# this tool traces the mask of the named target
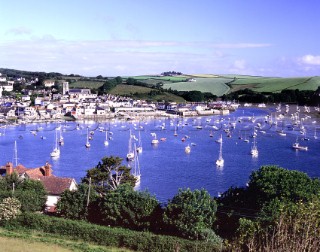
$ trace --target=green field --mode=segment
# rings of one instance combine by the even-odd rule
[[[105,81],[79,81],[81,80],[77,81],[72,83],[70,83],[69,87],[72,88],[87,88],[96,89],[103,85]]]
[[[203,92],[209,92],[215,95],[220,96],[229,92],[230,88],[224,83],[226,83],[232,80],[232,79],[223,78],[219,77],[205,78],[201,78],[195,77],[196,82],[187,82],[167,83],[163,84],[163,88],[167,89],[171,88],[172,90],[185,91],[191,91],[195,90]]]
[[[315,91],[320,85],[320,76],[312,77],[281,78],[241,75],[231,75],[197,74],[195,75],[163,76],[151,75],[135,76],[131,77],[141,82],[150,86],[154,86],[161,82],[164,89],[170,89],[180,91],[191,91],[195,90],[203,92],[209,92],[219,97],[225,94],[247,88],[257,92],[280,92],[285,89],[296,90],[294,89],[305,90],[310,90]],[[142,99],[150,99],[146,94],[151,91],[142,87],[134,86],[120,85],[109,93],[121,95],[129,95],[132,97]],[[96,89],[103,85],[104,81],[91,80],[81,81],[80,80],[70,84],[70,88],[89,88]],[[175,96],[167,93],[158,97],[152,97],[152,100],[158,100],[162,99],[176,101],[180,99]],[[188,78],[194,78],[197,82],[187,82]],[[129,78],[128,76],[122,78],[124,79]],[[136,93],[142,93],[139,95]]]
[[[184,102],[184,99],[180,97],[166,92],[163,94],[150,97],[148,94],[153,89],[145,87],[140,86],[124,85],[117,85],[116,87],[112,89],[109,93],[114,95],[125,96],[129,96],[137,99],[154,100],[154,101],[161,100],[171,101],[180,102]]]
[[[236,81],[231,82],[232,90],[237,90],[242,88],[247,87],[257,92],[281,92],[282,90],[289,89],[293,90],[297,89],[302,90],[311,90],[315,91],[320,85],[320,77],[308,77],[286,78],[277,78],[255,77],[242,77],[234,79]]]

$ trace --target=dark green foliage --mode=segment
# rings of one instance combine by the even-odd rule
[[[47,193],[44,188],[42,183],[40,181],[30,180],[22,180],[18,179],[17,173],[12,173],[14,174],[8,175],[0,180],[0,187],[1,191],[0,194],[0,198],[3,199],[12,195],[16,197],[21,203],[21,210],[24,212],[29,211],[33,212],[38,211],[42,211],[44,207],[46,200]]]
[[[199,239],[206,233],[213,228],[213,224],[215,220],[215,214],[217,209],[217,205],[215,201],[211,198],[207,191],[203,190],[198,190],[192,191],[189,189],[184,190],[180,189],[177,195],[174,196],[172,200],[170,200],[165,210],[164,215],[164,221],[168,226],[171,231],[176,235],[188,238],[195,239]]]
[[[238,100],[239,102],[262,103],[260,102],[269,103],[279,102],[290,103],[296,103],[302,105],[312,105],[317,106],[320,102],[320,98],[317,91],[303,90],[283,90],[278,93],[271,93],[269,92],[259,93],[249,89],[242,89],[244,90],[239,90],[228,94],[223,96],[223,100]]]
[[[86,184],[79,184],[78,189],[74,191],[66,190],[62,193],[60,198],[57,204],[57,214],[60,216],[71,219],[84,220],[87,218],[87,204],[95,201],[97,196],[94,190],[90,190],[90,194],[88,198],[89,190],[89,186]]]
[[[219,208],[218,215],[219,234],[223,236],[226,235],[232,236],[237,228],[239,217],[246,217],[253,220],[258,219],[266,225],[271,224],[279,217],[280,211],[284,206],[290,209],[296,202],[307,202],[320,192],[320,181],[317,179],[312,179],[302,172],[282,168],[275,166],[262,166],[259,170],[252,172],[247,188],[231,188],[218,199]]]
[[[281,200],[286,200],[296,202],[300,200],[307,201],[314,195],[320,192],[320,181],[317,179],[312,179],[305,173],[293,170],[289,170],[275,166],[262,166],[259,170],[254,172],[250,175],[250,179],[249,184],[248,193],[253,195],[254,193],[257,202],[260,207],[273,199],[277,198]]]
[[[81,240],[85,242],[93,242],[99,245],[118,247],[123,247],[138,251],[148,251],[152,252],[169,251],[218,251],[222,248],[222,244],[219,242],[203,242],[186,240],[175,237],[155,235],[148,232],[139,232],[126,229],[105,227],[91,224],[81,221],[76,221],[36,214],[29,214],[25,213],[16,219],[6,223],[6,228],[17,229],[21,228],[35,230],[42,232],[62,235],[70,239]]]
[[[101,215],[100,223],[105,225],[118,226],[124,227],[137,230],[150,230],[152,225],[156,223],[160,207],[158,202],[155,197],[151,196],[148,192],[144,191],[134,191],[131,186],[126,185],[122,185],[117,190],[111,191],[104,195],[104,197],[100,199],[98,205],[98,209],[94,209],[95,212],[99,211]]]

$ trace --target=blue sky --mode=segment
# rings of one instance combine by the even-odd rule
[[[239,74],[288,77],[293,76],[314,76],[320,74],[320,1],[316,0],[260,0],[161,0],[53,0],[49,1],[37,0],[0,0],[0,67],[24,70],[81,74],[87,76],[118,76],[153,74],[158,74],[164,71],[178,71],[188,74]]]

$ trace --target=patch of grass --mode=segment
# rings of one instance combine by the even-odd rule
[[[42,251],[51,252],[64,252],[75,251],[98,252],[128,252],[131,250],[119,248],[115,248],[100,246],[93,244],[86,243],[81,241],[72,241],[56,235],[37,232],[35,231],[11,231],[1,228],[0,229],[0,245],[1,251],[12,252],[44,252]]]

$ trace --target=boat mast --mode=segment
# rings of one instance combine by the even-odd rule
[[[15,162],[13,162],[15,165],[16,167],[18,164],[18,160],[17,147],[17,143],[15,140],[14,144],[15,142],[14,147],[14,154],[13,161]]]
[[[222,134],[221,136],[220,147],[219,156],[219,160],[220,160],[224,159],[222,157],[222,141],[223,143],[222,138]]]

